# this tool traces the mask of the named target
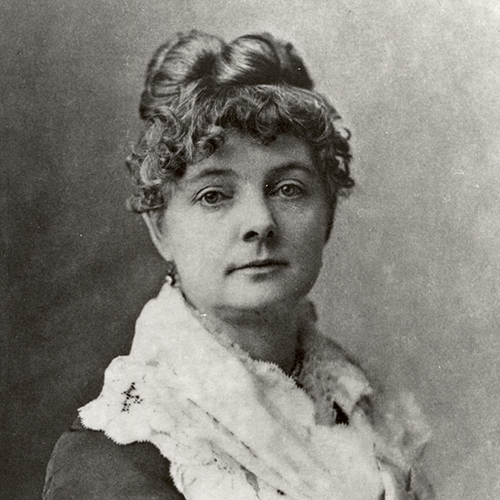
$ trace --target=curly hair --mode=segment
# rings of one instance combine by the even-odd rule
[[[140,114],[145,126],[137,143],[127,160],[127,165],[137,190],[130,201],[131,209],[139,213],[167,207],[169,186],[183,176],[188,165],[195,163],[210,155],[223,143],[228,131],[235,129],[266,144],[272,141],[280,134],[290,134],[302,139],[309,145],[317,168],[326,185],[333,214],[338,194],[346,194],[354,184],[349,171],[350,160],[349,131],[339,125],[340,116],[329,102],[321,95],[313,91],[313,83],[303,62],[291,44],[279,41],[268,34],[244,35],[228,44],[218,37],[195,31],[184,34],[178,34],[170,41],[158,48],[148,66],[144,90],[141,97]]]

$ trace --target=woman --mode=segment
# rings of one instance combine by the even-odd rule
[[[59,441],[49,466],[44,498],[157,499],[229,500],[314,499],[362,500],[430,498],[430,491],[413,466],[428,435],[417,408],[408,399],[392,405],[379,404],[363,373],[336,344],[316,332],[313,307],[305,298],[320,272],[323,250],[331,231],[338,196],[346,194],[354,184],[349,173],[350,151],[347,131],[339,125],[339,114],[316,92],[303,62],[290,44],[283,44],[267,34],[243,36],[228,44],[216,37],[193,32],[179,35],[158,49],[149,65],[140,110],[145,129],[127,164],[138,189],[130,205],[143,216],[157,249],[170,266],[167,281],[157,298],[148,303],[138,319],[131,355],[114,359],[107,371],[101,396],[80,410],[80,420]]]

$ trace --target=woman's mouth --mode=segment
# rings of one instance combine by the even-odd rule
[[[228,275],[236,272],[240,272],[246,274],[252,274],[267,273],[275,271],[283,268],[289,264],[286,261],[274,259],[264,259],[260,260],[256,260],[248,262],[242,265],[234,265],[230,266],[227,272]]]

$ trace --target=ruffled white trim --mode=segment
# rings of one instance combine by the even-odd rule
[[[103,431],[117,443],[126,444],[136,441],[150,441],[171,461],[171,474],[178,489],[190,500],[276,500],[286,498],[297,500],[378,500],[385,488],[386,499],[406,497],[388,496],[388,492],[397,482],[381,456],[395,455],[387,462],[404,462],[404,458],[391,443],[379,445],[381,438],[375,433],[357,402],[372,391],[360,369],[347,361],[336,346],[317,334],[312,323],[306,324],[302,337],[306,356],[298,378],[305,390],[275,365],[254,360],[226,339],[218,338],[205,330],[177,290],[166,284],[158,296],[146,305],[137,322],[136,332],[130,355],[116,358],[107,369],[102,394],[79,411],[83,424],[90,429]],[[332,397],[349,416],[349,425],[323,426],[319,415],[332,408]]]

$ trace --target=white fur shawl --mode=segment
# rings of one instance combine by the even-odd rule
[[[127,444],[136,441],[150,441],[171,463],[171,473],[176,486],[188,500],[370,500],[386,500],[414,498],[408,479],[411,462],[426,437],[427,428],[419,423],[420,415],[410,401],[406,413],[417,438],[406,448],[399,445],[407,438],[408,425],[393,424],[391,433],[375,432],[362,403],[371,395],[372,390],[360,369],[350,362],[336,345],[317,333],[312,319],[306,320],[301,337],[303,356],[292,379],[274,364],[254,360],[226,339],[209,333],[186,303],[178,290],[166,284],[157,298],[147,304],[139,317],[130,355],[116,358],[107,369],[102,394],[80,410],[81,421],[88,429],[101,430],[118,443]],[[339,424],[339,418],[348,420],[348,424]]]

